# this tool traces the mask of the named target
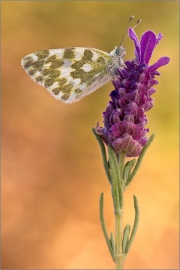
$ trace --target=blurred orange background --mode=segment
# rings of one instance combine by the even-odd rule
[[[129,17],[133,14],[135,19],[132,25],[141,17],[142,22],[136,29],[138,36],[147,30],[163,33],[164,37],[156,48],[151,61],[152,64],[163,55],[171,58],[170,64],[160,69],[159,85],[155,94],[155,105],[148,114],[150,133],[154,132],[156,136],[144,159],[141,167],[132,183],[125,193],[125,202],[124,225],[128,222],[132,224],[134,219],[133,194],[138,197],[140,212],[140,223],[136,237],[125,263],[125,269],[179,269],[178,222],[179,205],[178,192],[178,114],[179,36],[179,1],[167,1],[87,2],[21,1],[3,1],[1,5],[2,9],[2,269],[8,269],[111,269],[115,267],[112,261],[104,239],[99,220],[99,196],[103,190],[105,199],[105,216],[108,232],[114,231],[114,219],[110,187],[104,171],[99,147],[91,131],[91,127],[98,121],[102,124],[102,113],[109,102],[109,94],[113,89],[111,82],[80,102],[70,105],[66,105],[54,99],[45,89],[33,82],[22,68],[20,62],[25,55],[37,50],[76,46],[97,48],[109,52],[119,43],[125,30]],[[134,57],[133,43],[129,38],[124,43],[127,50],[126,60]]]

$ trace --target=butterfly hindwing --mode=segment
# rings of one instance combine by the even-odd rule
[[[75,47],[73,48],[58,49],[46,50],[38,51],[28,55],[22,60],[22,65],[34,81],[43,86],[57,99],[59,99],[66,103],[71,103],[79,100],[83,97],[89,94],[108,82],[112,79],[109,72],[109,68],[111,65],[112,59],[109,54],[98,49],[88,48]]]

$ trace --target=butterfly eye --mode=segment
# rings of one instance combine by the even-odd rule
[[[125,49],[125,48],[121,46],[122,47],[119,47],[117,48],[115,53],[119,56],[120,56],[120,57],[124,55]]]
[[[119,55],[120,51],[120,49],[118,47],[116,50],[116,54]]]

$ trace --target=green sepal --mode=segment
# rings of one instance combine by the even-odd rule
[[[130,225],[128,224],[127,224],[124,229],[123,235],[122,248],[123,254],[125,254],[127,244],[129,240],[130,229]]]
[[[96,132],[94,127],[92,127],[92,131],[94,134],[99,144],[101,149],[101,153],[102,155],[104,168],[109,182],[111,185],[112,180],[111,182],[111,175],[108,162],[107,159],[106,151],[105,148],[104,143],[101,138]]]
[[[110,240],[108,236],[105,224],[103,211],[103,207],[104,203],[103,200],[104,196],[103,191],[100,196],[100,202],[99,200],[100,208],[100,220],[104,236],[109,250],[113,260],[114,262],[114,254],[113,249],[111,245]]]

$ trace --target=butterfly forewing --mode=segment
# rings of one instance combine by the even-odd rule
[[[109,69],[112,63],[112,59],[109,54],[103,51],[97,49],[89,48],[74,47],[74,48],[57,49],[47,50],[38,51],[28,55],[22,60],[22,65],[34,81],[43,86],[57,99],[59,99],[66,103],[71,103],[79,100],[83,97],[89,94],[97,89],[111,80]]]

